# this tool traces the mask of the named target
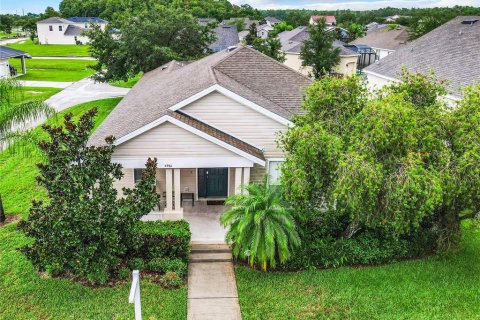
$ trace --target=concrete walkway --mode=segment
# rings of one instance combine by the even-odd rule
[[[33,59],[56,60],[82,60],[95,61],[96,59],[92,57],[86,56],[35,56],[31,58]]]
[[[22,85],[24,86],[33,87],[42,87],[59,88],[63,89],[73,84],[75,82],[66,82],[46,81],[36,81],[22,80],[17,81]]]
[[[73,83],[60,92],[52,96],[48,99],[44,101],[57,111],[61,111],[78,104],[96,100],[117,97],[122,97],[126,95],[130,89],[128,88],[122,88],[113,86],[106,83],[95,83],[95,81],[89,78],[85,78],[81,80]]]
[[[234,270],[232,260],[231,252],[228,246],[224,244],[214,245],[198,245],[192,245],[192,252],[189,265],[188,285],[187,320],[240,320],[241,316]]]
[[[27,38],[10,38],[12,39],[8,39],[0,40],[0,45],[4,45],[8,44],[15,43],[22,41],[27,40]]]

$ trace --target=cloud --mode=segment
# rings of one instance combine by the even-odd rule
[[[369,10],[387,7],[408,8],[417,7],[415,8],[436,7],[451,7],[456,5],[471,6],[480,6],[480,0],[335,0],[331,1],[311,0],[299,0],[295,1],[289,0],[281,0],[277,1],[269,0],[232,0],[230,1],[236,4],[249,4],[258,9],[300,9],[335,10],[339,9],[364,10]]]

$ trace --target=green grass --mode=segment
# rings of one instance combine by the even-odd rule
[[[28,59],[26,62],[27,74],[16,78],[20,80],[43,81],[57,81],[64,82],[77,81],[93,74],[94,70],[87,67],[94,64],[95,62],[90,60],[54,59]],[[21,73],[21,61],[18,59],[10,59],[9,61],[11,65],[17,68],[18,72]]]
[[[28,53],[32,56],[46,56],[44,57],[53,56],[58,57],[77,56],[89,56],[89,45],[53,45],[55,44],[47,45],[41,45],[33,43],[30,39],[16,43],[6,45],[15,49],[24,51]]]
[[[16,222],[0,228],[0,319],[133,319],[133,305],[128,304],[129,284],[120,285],[110,288],[90,289],[73,282],[62,279],[55,279],[38,276],[32,265],[17,249],[31,241],[20,232],[15,229]],[[27,217],[31,199],[41,199],[45,198],[45,192],[37,187],[34,179],[38,172],[34,164],[41,160],[39,154],[33,153],[26,156],[4,152],[0,156],[0,189],[4,202],[5,208],[8,213],[17,213],[23,217]],[[186,288],[174,290],[165,290],[158,285],[142,280],[141,287],[143,317],[147,319],[186,319]],[[77,117],[91,107],[96,106],[99,110],[96,120],[96,127],[100,124],[119,102],[121,98],[114,98],[85,103],[71,108],[64,112],[71,112]],[[62,119],[61,114],[49,122],[59,123]]]
[[[51,96],[61,91],[62,89],[55,88],[41,87],[23,87],[23,95],[19,96],[17,100],[19,100],[18,102],[22,101],[33,100],[41,100],[43,101],[47,99]]]
[[[140,79],[143,75],[143,73],[139,73],[138,75],[133,78],[132,78],[127,81],[116,81],[109,83],[114,86],[128,88],[132,88]]]
[[[463,237],[460,247],[454,252],[425,259],[406,261],[378,267],[346,268],[289,273],[272,272],[266,273],[251,270],[245,267],[236,267],[237,282],[243,319],[449,319],[480,319],[480,231],[466,222],[463,227]]]

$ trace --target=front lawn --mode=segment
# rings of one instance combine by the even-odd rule
[[[18,43],[8,44],[7,46],[15,49],[24,51],[28,53],[32,56],[39,56],[50,57],[57,56],[61,57],[76,56],[89,56],[89,45],[61,45],[51,44],[49,45],[45,44],[41,45],[33,43],[29,38],[28,40],[17,42]]]
[[[17,249],[30,241],[20,232],[16,230],[16,222],[0,228],[0,319],[133,319],[133,305],[128,304],[129,284],[124,284],[110,288],[92,289],[84,287],[74,282],[61,279],[53,279],[39,275],[35,271],[32,265]],[[31,198],[44,199],[45,193],[34,183],[37,172],[35,165],[40,159],[40,154],[32,153],[25,157],[3,151],[0,155],[0,188],[6,212],[10,214],[15,213],[25,218],[28,214]],[[142,308],[144,319],[186,319],[186,301],[187,289],[167,290],[156,284],[141,281]],[[96,120],[96,127],[100,124],[119,102],[121,98],[114,98],[85,103],[71,108],[66,111],[78,116],[91,107],[96,106],[99,110]],[[63,116],[59,115],[53,121],[61,122]]]
[[[245,267],[237,267],[236,272],[242,315],[244,319],[446,319],[478,319],[480,312],[480,230],[471,228],[470,222],[463,225],[463,238],[459,249],[454,252],[419,260],[406,261],[378,267],[346,268],[289,273],[277,272],[267,273],[251,270]]]
[[[56,59],[28,59],[26,62],[27,74],[16,78],[20,80],[43,81],[55,81],[64,82],[77,81],[93,74],[94,70],[88,67],[96,63],[90,60]],[[18,59],[10,59],[9,62],[13,67],[17,68],[18,72],[21,72],[21,61]]]
[[[143,75],[143,73],[139,73],[139,74],[132,78],[126,81],[116,81],[109,83],[114,86],[128,88],[132,88],[140,79]]]
[[[17,98],[23,101],[32,100],[39,100],[43,101],[47,99],[53,95],[61,91],[62,89],[57,88],[39,87],[23,87],[23,96]]]

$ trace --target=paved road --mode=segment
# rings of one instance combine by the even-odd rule
[[[85,78],[70,85],[60,92],[54,95],[45,101],[48,104],[56,110],[61,111],[78,104],[95,100],[117,97],[122,97],[126,95],[130,89],[117,87],[104,83],[99,83],[89,78]]]
[[[27,38],[14,38],[10,39],[0,40],[0,45],[4,45],[18,42],[25,40],[27,40]]]
[[[75,82],[64,82],[44,81],[31,81],[19,80],[18,82],[24,86],[33,87],[42,87],[59,88],[63,89],[68,87],[74,83]]]

